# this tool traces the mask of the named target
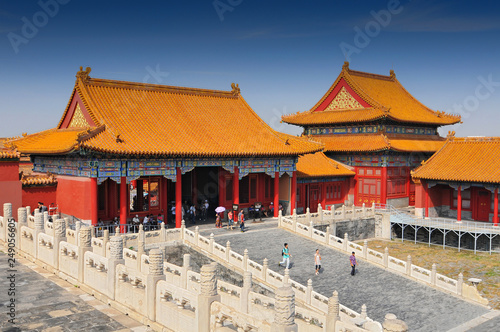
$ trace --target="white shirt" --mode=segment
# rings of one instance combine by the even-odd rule
[[[149,218],[146,216],[143,221],[143,224],[145,224],[149,222]]]
[[[171,209],[172,214],[175,215],[176,213],[176,208],[174,205]]]

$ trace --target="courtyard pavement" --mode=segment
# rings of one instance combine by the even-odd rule
[[[8,292],[10,282],[7,278],[8,274],[8,262],[5,247],[1,246],[0,251],[0,269],[1,273],[0,282],[0,331],[44,331],[48,332],[63,331],[146,331],[147,327],[105,304],[84,292],[80,289],[38,266],[24,259],[16,258],[15,272],[16,276],[15,282],[16,292],[14,297],[16,305],[16,315],[15,324],[8,323],[7,306],[11,297]]]
[[[282,260],[281,251],[285,242],[287,242],[292,256],[291,261],[290,278],[306,286],[308,278],[313,280],[313,290],[329,298],[336,289],[342,304],[360,313],[362,304],[366,304],[368,316],[373,319],[382,322],[386,313],[392,313],[407,323],[410,331],[446,331],[460,326],[474,329],[474,331],[486,331],[478,326],[498,326],[498,318],[484,321],[476,318],[492,312],[486,308],[463,300],[457,297],[442,292],[358,259],[357,273],[354,277],[350,275],[349,255],[309,240],[277,227],[277,220],[267,219],[262,223],[247,222],[248,229],[244,234],[237,230],[217,229],[211,225],[200,225],[200,234],[207,237],[213,232],[217,243],[224,245],[230,240],[232,250],[242,254],[245,248],[249,250],[249,258],[261,264],[266,257],[269,261],[269,268],[284,275],[284,267],[278,267],[278,263]],[[322,257],[322,271],[317,277],[314,272],[314,253],[318,248]],[[471,324],[466,325],[469,321],[474,320]]]

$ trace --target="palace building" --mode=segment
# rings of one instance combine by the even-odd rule
[[[317,212],[318,204],[327,209],[341,205],[346,204],[347,195],[353,178],[355,174],[351,167],[342,164],[328,157],[322,152],[300,156],[297,165],[297,175],[298,179],[297,190],[297,213],[305,213],[308,206],[311,212]]]
[[[498,189],[500,185],[500,159],[495,157],[500,154],[500,137],[478,137],[456,138],[452,133],[440,150],[412,173],[414,181],[421,182],[422,186],[418,186],[417,195],[416,208],[420,210],[420,215],[431,216],[443,216],[456,218],[460,222],[462,218],[483,221],[490,221],[498,226]]]
[[[325,144],[324,152],[328,157],[354,168],[355,174],[351,183],[345,182],[341,187],[341,192],[348,190],[348,200],[355,205],[376,203],[389,204],[399,207],[415,205],[415,187],[409,172],[442,147],[445,139],[439,136],[438,131],[439,126],[454,124],[460,122],[460,116],[452,115],[430,109],[418,101],[401,85],[393,71],[387,76],[351,70],[347,61],[343,66],[340,74],[327,92],[309,111],[283,116],[281,121],[304,127],[303,136]],[[320,200],[328,199],[328,191],[319,193]]]
[[[257,202],[267,205],[273,202],[276,207],[282,201],[292,207],[296,205],[297,180],[296,167],[299,156],[320,151],[324,148],[320,143],[274,131],[253,111],[240,94],[239,85],[232,84],[232,91],[224,91],[157,85],[91,78],[89,68],[78,71],[76,82],[69,101],[59,122],[55,128],[20,138],[9,143],[11,148],[31,156],[34,174],[53,174],[57,179],[56,202],[61,212],[96,224],[99,218],[109,220],[119,216],[121,225],[135,215],[166,214],[173,200],[176,212],[175,223],[180,228],[182,204],[187,201],[194,204],[208,200],[212,211],[217,206],[246,208]]]

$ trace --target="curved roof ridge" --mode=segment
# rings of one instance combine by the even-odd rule
[[[460,122],[461,118],[459,115],[450,114],[446,114],[448,113],[440,111],[435,111],[430,108],[421,102],[405,89],[403,85],[394,76],[394,83],[396,83],[401,90],[405,93],[413,100],[423,107],[424,109],[437,116],[440,117],[442,116],[450,118],[458,118]],[[390,115],[388,116],[392,118]]]
[[[110,87],[128,89],[134,89],[163,92],[186,94],[192,94],[233,98],[237,98],[239,94],[239,88],[235,87],[232,91],[223,90],[205,89],[201,88],[183,87],[157,84],[126,81],[106,79],[94,78],[89,78],[85,84],[92,85],[98,85],[104,87]]]

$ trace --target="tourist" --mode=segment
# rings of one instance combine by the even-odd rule
[[[203,221],[206,221],[207,219],[207,214],[209,206],[208,200],[205,200],[204,203],[201,208],[202,212],[202,217]]]
[[[248,210],[249,218],[254,218],[255,208],[254,210],[254,205],[251,205]]]
[[[289,243],[284,243],[284,248],[282,249],[282,253],[283,261],[279,263],[279,267],[280,266],[286,262],[286,268],[289,269],[290,265],[290,259],[291,255],[289,251],[288,244]]]
[[[164,223],[164,216],[160,213],[159,213],[157,218],[157,222],[159,226],[161,223]]]
[[[136,214],[134,218],[132,220],[132,226],[133,232],[137,232],[139,228],[140,220],[138,215]]]
[[[174,225],[175,225],[176,221],[176,209],[175,202],[172,202],[172,206],[171,211],[172,218],[171,219]]]
[[[319,252],[319,248],[318,250],[317,248],[314,256],[315,266],[316,271],[315,274],[318,275],[321,268],[321,256]]]
[[[238,220],[240,224],[240,228],[241,232],[244,232],[244,228],[245,228],[244,224],[245,220],[244,215],[244,211],[242,210],[241,209],[238,215]]]
[[[220,214],[218,213],[216,213],[216,220],[215,224],[216,228],[222,228],[222,224]]]
[[[149,226],[148,225],[149,221],[149,217],[150,216],[146,215],[143,220],[143,230],[146,231],[147,231]]]
[[[227,229],[231,228],[232,231],[234,229],[233,224],[234,226],[233,213],[234,212],[230,211],[228,213],[228,222]]]
[[[351,273],[352,276],[356,275],[355,274],[356,263],[355,252],[353,251],[351,256],[350,257],[350,263],[352,268]]]
[[[269,206],[268,212],[269,210],[269,215],[267,216],[274,217],[274,205],[272,201]]]
[[[48,211],[47,207],[45,206],[43,202],[38,202],[38,208],[40,213],[42,213]]]
[[[281,211],[282,215],[285,215],[283,211],[283,205],[280,203],[279,202],[278,211]]]
[[[191,204],[190,208],[189,209],[189,214],[191,221],[194,224],[195,223],[196,209],[194,205],[195,204]]]

